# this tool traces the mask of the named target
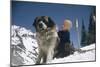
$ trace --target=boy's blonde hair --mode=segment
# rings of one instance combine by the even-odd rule
[[[72,26],[72,24],[71,20],[67,19],[65,20],[64,21],[63,26],[63,30],[70,30]]]

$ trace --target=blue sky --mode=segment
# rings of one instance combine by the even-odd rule
[[[32,24],[35,18],[35,17],[40,16],[50,16],[54,21],[57,25],[60,30],[64,20],[68,18],[72,21],[72,24],[76,23],[75,22],[75,19],[78,18],[79,22],[79,32],[81,29],[82,20],[83,18],[86,29],[87,30],[89,22],[89,17],[91,13],[92,12],[94,7],[92,6],[87,6],[83,5],[85,6],[80,5],[76,5],[60,4],[55,4],[45,3],[29,2],[13,1],[12,4],[12,24],[25,27],[28,29],[31,29],[34,33],[35,31],[34,27],[32,27]],[[75,47],[77,47],[78,42],[77,39],[78,41],[77,32],[75,30],[74,25],[73,25],[71,31],[70,29],[70,33],[71,41],[73,41]]]

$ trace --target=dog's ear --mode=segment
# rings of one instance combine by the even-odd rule
[[[49,25],[47,26],[51,27],[54,27],[55,25],[54,21],[49,17],[48,18]]]
[[[36,31],[37,31],[37,23],[38,17],[36,17],[33,22],[33,24],[32,24]]]
[[[37,23],[38,18],[37,16],[34,20],[32,25],[36,27],[36,23]]]

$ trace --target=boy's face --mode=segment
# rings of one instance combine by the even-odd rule
[[[70,30],[71,26],[71,21],[67,20],[65,20],[63,26],[63,30]]]

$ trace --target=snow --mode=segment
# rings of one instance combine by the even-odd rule
[[[20,40],[19,37],[17,37],[17,34],[20,36],[23,42],[23,43],[26,48],[27,49],[31,51],[33,49],[32,46],[38,47],[38,45],[36,39],[33,39],[33,37],[35,38],[35,36],[36,34],[30,31],[30,30],[27,30],[26,28],[14,25],[12,26],[12,35],[11,36],[13,37],[11,38],[13,42],[12,43],[13,45],[16,45],[20,43]],[[17,30],[17,33],[16,33],[16,30]],[[24,34],[25,36],[23,36]],[[32,37],[32,36],[34,36]],[[14,36],[13,36],[14,35]]]
[[[33,49],[32,45],[33,47],[33,44],[36,48],[37,47],[37,43],[34,39],[33,41],[32,38],[26,37],[28,38],[23,38],[23,43],[27,50],[28,49],[30,51],[34,50]],[[33,43],[32,44],[32,42],[33,42]]]
[[[86,50],[95,49],[95,44],[90,44],[92,45],[81,48],[82,50]]]
[[[74,52],[74,54],[67,57],[64,57],[64,58],[59,58],[59,59],[56,59],[56,58],[50,62],[47,63],[81,62],[82,61],[83,62],[83,61],[95,61],[95,44],[91,44],[91,45],[81,48],[82,50],[90,50],[90,51],[88,51],[83,53]],[[91,50],[92,49],[92,50]]]
[[[11,36],[11,48],[12,52],[11,50],[12,54],[11,61],[12,61],[11,64],[16,66],[19,65],[27,65],[34,64],[36,60],[38,53],[38,46],[37,42],[35,38],[36,34],[32,32],[32,31],[27,29],[24,27],[13,25],[12,24],[12,28],[10,29],[12,29]]]

